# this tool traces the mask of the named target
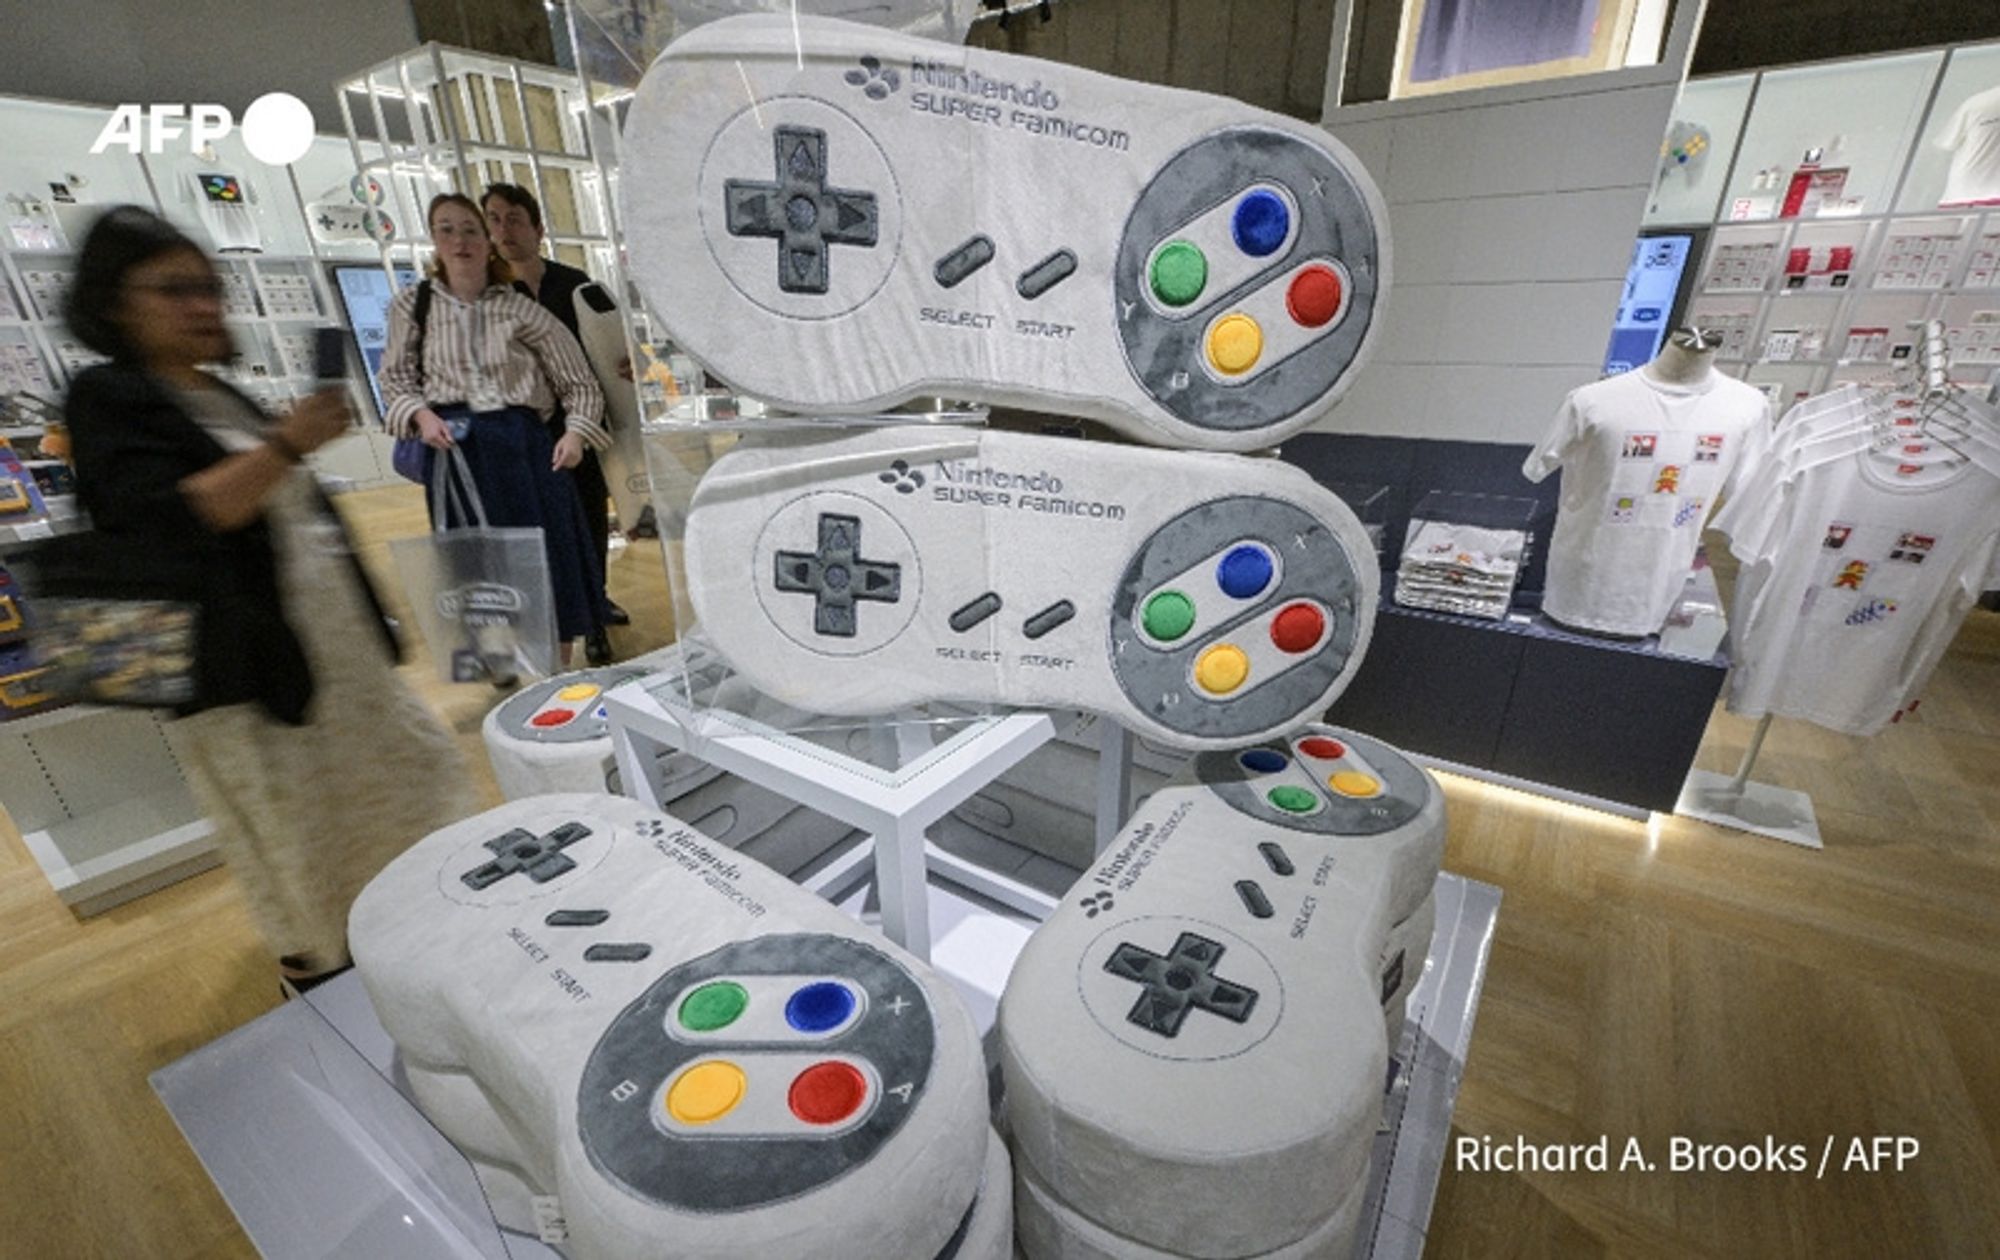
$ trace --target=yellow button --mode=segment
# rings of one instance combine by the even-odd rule
[[[1211,329],[1208,340],[1208,355],[1213,366],[1224,375],[1239,375],[1254,365],[1261,353],[1262,345],[1261,329],[1255,320],[1245,314],[1233,313],[1223,318]]]
[[[576,702],[590,699],[601,693],[601,687],[592,684],[582,683],[568,686],[558,692],[558,699],[571,702]]]
[[[746,1078],[742,1070],[729,1062],[713,1060],[695,1065],[680,1075],[668,1089],[666,1104],[669,1114],[678,1122],[691,1125],[707,1124],[722,1118],[737,1106],[745,1094]]]
[[[1243,651],[1233,645],[1221,644],[1206,649],[1197,660],[1194,673],[1197,683],[1205,690],[1214,694],[1225,694],[1240,687],[1249,674],[1249,659]]]
[[[1348,770],[1335,773],[1328,780],[1329,786],[1335,791],[1347,797],[1367,797],[1377,795],[1381,792],[1380,782],[1372,776],[1361,772]]]

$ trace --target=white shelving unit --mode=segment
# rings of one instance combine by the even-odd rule
[[[2000,85],[2000,43],[1952,47],[1689,82],[1676,109],[1677,123],[1702,125],[1710,134],[1703,168],[1665,171],[1646,221],[1647,227],[1701,225],[1712,228],[1688,318],[1725,334],[1717,365],[1771,392],[1780,407],[1846,381],[1877,377],[1915,352],[1914,322],[1942,319],[1957,366],[1972,379],[2000,370],[2000,206],[1939,206],[1951,153],[1936,142],[1956,107],[1974,92]],[[1809,150],[1820,152],[1819,167],[1845,172],[1842,194],[1818,213],[1784,216],[1787,189]]]

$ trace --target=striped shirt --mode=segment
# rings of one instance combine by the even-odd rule
[[[578,433],[591,448],[608,447],[609,435],[603,425],[604,399],[598,381],[576,339],[538,303],[508,286],[490,286],[478,299],[477,308],[453,295],[441,282],[433,281],[421,372],[414,361],[416,285],[399,292],[390,309],[387,347],[378,374],[385,406],[385,426],[394,437],[417,437],[415,415],[426,406],[471,402],[483,396],[495,396],[507,406],[528,406],[548,420],[561,400],[568,430]]]

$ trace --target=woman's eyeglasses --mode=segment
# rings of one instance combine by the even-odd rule
[[[158,294],[174,301],[189,301],[201,299],[221,301],[225,294],[225,285],[218,279],[182,279],[145,283],[136,283],[129,286],[134,289]]]

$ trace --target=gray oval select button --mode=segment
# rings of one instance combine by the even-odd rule
[[[940,259],[934,269],[934,276],[939,285],[945,288],[954,287],[991,261],[995,253],[994,243],[986,235],[976,235]]]

